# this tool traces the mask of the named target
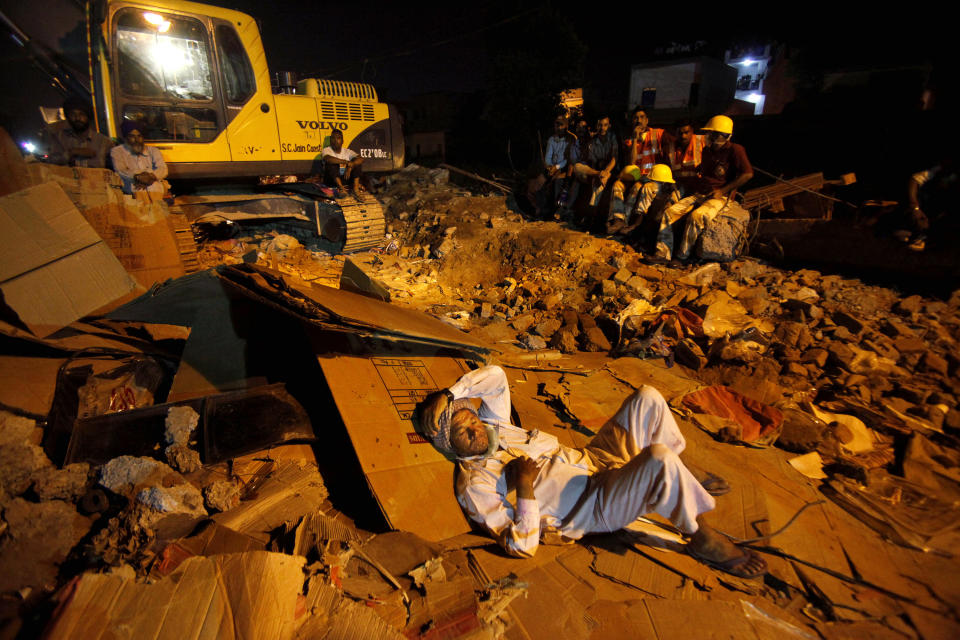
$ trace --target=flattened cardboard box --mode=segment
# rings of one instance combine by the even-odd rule
[[[46,183],[0,198],[0,286],[5,302],[36,335],[44,337],[133,290],[136,285],[104,242],[74,206],[61,187],[53,183]]]
[[[143,202],[123,193],[121,180],[115,172],[105,169],[75,168],[35,163],[28,166],[28,172],[36,183],[55,182],[61,186],[72,201],[129,273],[146,289],[156,283],[182,276],[185,272],[174,232],[171,227],[167,207],[163,202]]]
[[[443,356],[382,356],[368,357],[340,355],[330,358],[320,357],[319,361],[370,487],[391,527],[414,533],[427,540],[438,541],[470,530],[470,526],[455,498],[454,487],[455,464],[418,433],[414,425],[413,416],[416,405],[432,392],[449,386],[470,369],[465,360]]]

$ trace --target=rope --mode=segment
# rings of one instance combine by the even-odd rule
[[[812,194],[821,198],[849,206],[854,209],[858,208],[857,206],[849,202],[830,196],[821,193],[805,187],[780,177],[755,166],[753,166],[754,171],[772,178],[777,181],[791,186],[798,189]]]
[[[787,530],[807,508],[825,503],[826,501],[822,499],[816,501],[807,503],[800,508],[790,519],[786,524],[776,531],[769,534],[753,538],[745,539],[740,539],[733,536],[717,529],[717,532],[738,544],[747,544],[769,539],[781,534]]]

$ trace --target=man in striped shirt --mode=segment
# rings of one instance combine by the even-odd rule
[[[753,552],[742,550],[700,520],[702,515],[715,507],[714,498],[678,457],[686,443],[663,397],[652,387],[644,387],[633,394],[585,448],[575,449],[560,445],[556,437],[538,430],[527,431],[510,424],[510,394],[505,373],[499,366],[488,366],[467,373],[450,388],[429,398],[421,410],[421,425],[438,449],[456,456],[459,466],[456,488],[458,501],[471,520],[485,528],[510,555],[532,558],[541,541],[551,543],[571,542],[586,534],[619,530],[646,513],[655,512],[670,520],[689,539],[687,551],[710,565],[746,578],[760,577],[766,570],[765,561]],[[718,494],[724,491],[723,480],[706,473],[703,482]],[[482,400],[478,411],[470,401],[471,397]]]

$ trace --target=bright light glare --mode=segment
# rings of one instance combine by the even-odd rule
[[[175,72],[180,70],[187,65],[187,60],[183,50],[174,45],[167,39],[162,39],[153,50],[153,55],[155,62],[166,71],[171,72]]]
[[[740,62],[740,64],[744,66],[749,66],[756,62],[751,59],[746,59]]]
[[[750,102],[755,103],[759,103],[763,99],[763,95],[758,93],[750,93],[745,99]]]
[[[36,145],[31,142],[26,141],[28,142],[22,142],[21,145],[28,153],[32,153],[36,151]]]
[[[143,15],[144,19],[149,23],[157,27],[159,33],[165,33],[169,30],[171,23],[163,18],[163,17],[155,13],[145,12]]]

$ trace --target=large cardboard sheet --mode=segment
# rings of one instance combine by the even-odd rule
[[[28,167],[29,174],[35,183],[54,182],[60,185],[77,208],[133,278],[144,287],[149,288],[155,283],[184,275],[185,271],[175,234],[171,226],[166,204],[162,202],[142,202],[122,192],[122,183],[115,172],[104,169],[73,168],[36,163]]]
[[[454,462],[438,451],[416,431],[413,420],[415,406],[432,392],[450,386],[469,369],[464,360],[439,356],[367,357],[343,355],[330,358],[320,357],[319,361],[370,487],[391,527],[412,532],[428,540],[438,541],[471,530],[456,500],[454,492]]]
[[[0,286],[5,302],[36,335],[45,336],[132,291],[136,285],[96,232],[86,221],[60,187],[56,184],[46,183],[0,198]]]

